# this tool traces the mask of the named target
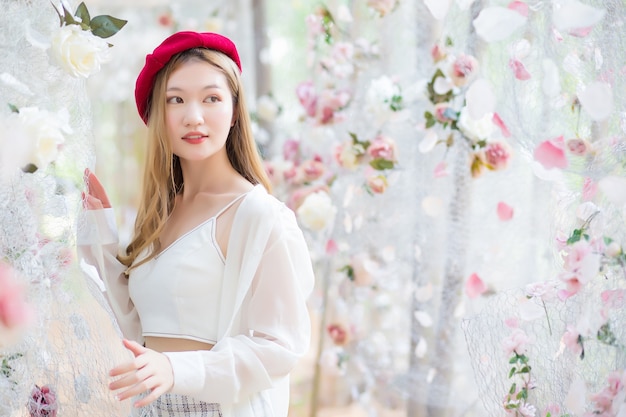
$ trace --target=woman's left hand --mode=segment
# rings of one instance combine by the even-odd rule
[[[109,389],[114,391],[123,389],[123,391],[117,394],[116,398],[121,401],[133,397],[150,390],[149,394],[133,405],[136,407],[141,407],[149,404],[155,400],[161,395],[167,392],[172,388],[174,381],[172,366],[167,356],[159,352],[146,348],[136,342],[123,339],[124,346],[134,354],[135,358],[132,362],[125,363],[112,369],[109,373],[111,377],[119,377],[118,379],[109,384]]]

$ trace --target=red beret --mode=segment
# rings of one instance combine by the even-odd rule
[[[233,60],[241,72],[242,68],[236,47],[231,40],[221,35],[214,33],[203,33],[188,31],[182,31],[174,34],[164,40],[152,53],[146,56],[146,62],[138,77],[136,82],[135,93],[136,104],[140,116],[147,125],[148,118],[148,102],[152,92],[156,75],[175,54],[190,49],[200,47],[218,51],[223,53]]]

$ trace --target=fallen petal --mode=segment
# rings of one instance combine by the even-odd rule
[[[507,204],[503,202],[499,202],[497,206],[497,212],[498,218],[502,221],[508,221],[512,219],[514,211],[512,207]]]
[[[510,9],[515,11],[521,14],[522,16],[527,17],[529,12],[529,10],[528,6],[525,2],[521,1],[512,1],[507,7]]]
[[[626,204],[626,178],[622,177],[614,176],[608,176],[601,179],[598,183],[598,187],[604,194],[608,200],[616,204]]]
[[[445,161],[441,161],[443,162],[438,163],[433,172],[435,178],[439,178],[444,177],[448,175],[447,169],[447,165]]]
[[[431,129],[428,129],[422,140],[419,145],[419,151],[422,153],[428,153],[434,148],[437,143],[439,139],[437,133]]]
[[[542,142],[534,151],[534,159],[547,169],[558,168],[562,169],[568,167],[568,161],[565,154],[563,137],[559,135],[559,137]]]
[[[590,27],[594,25],[604,18],[605,10],[595,8],[591,6],[582,3],[576,0],[571,0],[569,1],[554,5],[553,22],[556,28],[560,30],[565,30]]]
[[[501,118],[498,114],[499,113],[494,113],[493,116],[492,120],[494,124],[500,128],[502,135],[506,138],[510,138],[511,134],[508,128]]]
[[[433,325],[433,321],[431,317],[427,312],[423,311],[416,311],[414,314],[415,317],[420,324],[422,326],[427,328],[432,326]]]
[[[516,59],[511,59],[509,62],[509,66],[513,71],[516,79],[524,81],[525,80],[527,80],[531,78],[531,74],[527,71],[523,63],[520,61]]]
[[[578,98],[583,108],[593,120],[598,121],[607,119],[613,111],[613,93],[610,85],[609,84],[597,81],[588,85],[582,93],[578,94]]]
[[[424,0],[424,3],[431,13],[436,20],[443,20],[447,14],[450,7],[451,0]]]
[[[467,296],[471,299],[475,298],[487,291],[487,287],[480,277],[476,273],[472,273],[466,282],[465,287],[465,292]]]
[[[481,120],[486,114],[494,112],[496,104],[496,97],[489,82],[485,79],[478,79],[469,87],[466,93],[466,103],[469,114],[474,120]]]
[[[493,42],[502,40],[507,38],[520,28],[525,25],[527,18],[516,11],[503,7],[496,6],[484,8],[473,22],[476,32],[481,38],[487,42]]]

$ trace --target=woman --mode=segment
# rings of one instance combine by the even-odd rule
[[[88,226],[79,238],[80,255],[98,270],[106,289],[106,296],[124,336],[124,346],[134,354],[134,360],[111,369],[111,387],[119,401],[138,396],[136,408],[152,404],[151,416],[287,416],[289,383],[288,374],[309,346],[310,324],[306,303],[313,286],[313,273],[306,244],[292,212],[268,193],[269,185],[253,140],[240,76],[241,66],[235,45],[225,37],[212,33],[180,32],[169,37],[149,55],[136,83],[135,97],[140,115],[148,127],[148,148],[141,197],[132,240],[122,255],[117,255],[118,242],[111,207],[103,188],[91,172],[86,171],[89,194],[84,197]]]

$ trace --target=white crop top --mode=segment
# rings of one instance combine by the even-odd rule
[[[151,260],[131,270],[128,284],[129,294],[139,316],[144,337],[151,336],[189,339],[212,344],[216,344],[220,304],[220,296],[224,271],[225,259],[215,238],[216,219],[233,204],[246,194],[243,194],[231,202],[218,213],[178,238]]]

